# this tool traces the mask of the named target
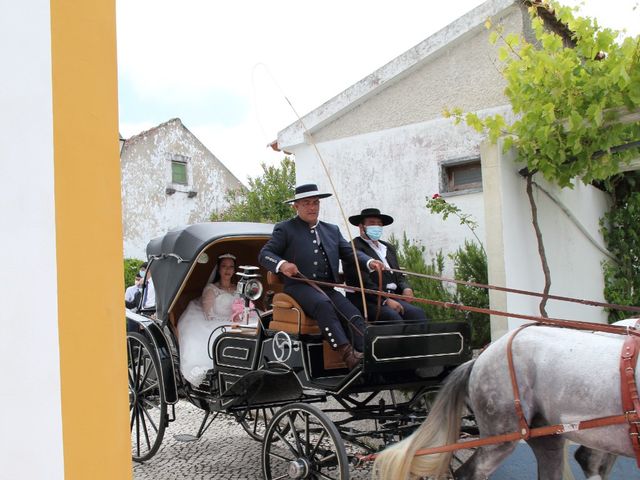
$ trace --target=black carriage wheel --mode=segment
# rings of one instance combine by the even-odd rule
[[[160,376],[160,368],[159,361],[151,344],[144,336],[136,332],[129,332],[127,337],[128,375],[131,443],[132,447],[132,457],[134,461],[140,462],[150,459],[157,451],[162,441],[167,423],[167,406],[164,395],[163,387],[159,380]]]
[[[240,413],[236,414],[236,418],[242,427],[251,438],[259,442],[263,442],[266,429],[268,424],[274,415],[274,408],[268,407],[270,408],[260,408],[247,410]]]
[[[285,478],[302,479],[349,480],[349,465],[344,443],[336,427],[326,414],[311,404],[295,403],[286,406],[277,412],[268,426],[263,444],[262,459],[262,469],[265,480],[273,480]]]
[[[426,418],[430,411],[433,405],[434,400],[438,393],[437,388],[432,390],[427,390],[416,396],[412,405],[413,409],[418,413],[422,415]]]

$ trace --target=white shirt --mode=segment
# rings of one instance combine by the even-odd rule
[[[152,279],[150,278],[147,283],[147,286],[145,292],[145,296],[142,308],[144,309],[151,308],[155,307],[155,290]]]
[[[361,237],[374,251],[379,258],[384,264],[387,269],[391,268],[386,258],[387,250],[387,246],[380,242],[375,242],[367,238]],[[386,285],[386,290],[394,290],[398,287],[396,283],[390,283]],[[385,304],[386,300],[382,303]]]
[[[364,241],[368,243],[371,248],[372,248],[379,258],[384,264],[386,268],[391,268],[386,258],[387,250],[387,246],[380,242],[375,242],[367,238],[361,237]]]
[[[130,302],[132,302],[135,298],[135,294],[141,289],[136,285],[131,285],[133,286],[128,287],[125,292],[125,301]]]

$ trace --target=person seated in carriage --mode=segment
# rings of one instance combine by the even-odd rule
[[[381,240],[383,227],[392,224],[394,220],[390,215],[382,214],[378,208],[364,208],[359,215],[349,216],[349,222],[353,225],[359,227],[360,236],[353,240],[356,249],[368,255],[373,258],[377,258],[384,263],[386,269],[382,271],[382,284],[380,288],[378,272],[362,272],[362,281],[365,289],[413,297],[413,292],[404,275],[394,270],[399,270],[399,263],[394,245]],[[427,321],[424,310],[404,300],[381,297],[380,302],[380,310],[378,314],[378,296],[374,294],[366,294],[365,298],[369,321],[391,321],[416,320]],[[353,262],[344,262],[345,283],[350,286],[360,287],[359,279],[356,266]],[[360,311],[364,311],[361,292],[348,291],[346,296]]]
[[[178,338],[180,350],[180,368],[185,379],[195,386],[201,385],[208,370],[212,368],[213,364],[210,354],[210,348],[214,340],[223,330],[223,326],[232,326],[240,322],[244,307],[244,301],[236,292],[237,285],[233,282],[236,266],[236,257],[228,252],[219,256],[216,265],[203,290],[201,297],[191,301],[178,321]]]
[[[260,264],[274,273],[282,273],[285,277],[284,292],[292,296],[302,307],[306,314],[317,320],[323,335],[333,349],[338,350],[343,360],[349,369],[353,369],[361,362],[364,345],[365,324],[361,314],[353,304],[334,288],[305,283],[294,278],[300,277],[312,280],[339,283],[338,260],[353,260],[354,254],[350,245],[344,238],[336,225],[319,221],[320,199],[331,196],[331,193],[320,193],[315,184],[305,184],[295,188],[295,198],[285,201],[295,208],[297,215],[293,218],[275,225],[271,239],[264,245],[259,255]],[[357,260],[363,268],[374,269],[383,269],[383,264],[361,252],[357,252]],[[340,319],[345,321],[352,335],[352,345]]]

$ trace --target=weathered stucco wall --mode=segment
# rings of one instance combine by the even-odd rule
[[[546,182],[537,175],[535,180],[551,197],[534,185],[533,191],[552,280],[551,294],[602,301],[604,285],[601,263],[605,258],[603,241],[599,226],[599,220],[609,208],[608,195],[594,187],[576,182],[574,189],[561,189]],[[489,260],[489,282],[519,289],[541,292],[545,285],[535,235],[531,221],[531,212],[526,192],[526,181],[517,171],[523,166],[516,162],[516,154],[512,151],[502,155],[502,145],[483,145],[482,154],[487,241]],[[567,302],[549,301],[547,305],[548,316],[554,317],[606,323],[606,313],[601,309]],[[517,313],[539,315],[539,298],[491,291],[492,308]],[[492,320],[492,338],[496,338],[524,322],[495,316]]]
[[[218,211],[226,207],[224,197],[227,190],[240,187],[241,183],[177,118],[132,138],[126,141],[121,154],[124,257],[146,258],[146,245],[150,239],[178,226],[199,222],[207,221],[213,211]],[[172,184],[171,161],[173,155],[180,155],[187,158],[188,185]],[[176,190],[172,195],[166,193],[167,186]],[[198,192],[195,197],[189,198],[189,191]]]
[[[441,163],[453,160],[480,156],[479,145],[483,139],[480,134],[464,126],[455,126],[451,120],[441,118],[431,121],[319,143],[318,148],[331,174],[346,215],[352,215],[367,207],[377,207],[395,218],[395,223],[385,229],[385,239],[393,232],[399,237],[405,231],[409,238],[421,241],[426,248],[426,255],[429,259],[441,250],[446,254],[454,251],[468,239],[473,238],[469,230],[452,217],[445,221],[438,215],[431,215],[425,206],[427,197],[441,191]],[[330,185],[319,160],[312,146],[302,145],[294,148],[298,183],[316,183],[322,188],[330,192]],[[477,235],[484,240],[484,209],[481,191],[459,194],[449,194],[446,199],[474,217],[480,225]],[[330,198],[323,200],[321,218],[340,225],[346,236],[346,230],[336,200]],[[490,110],[484,113],[507,112],[502,108]],[[352,234],[357,235],[356,227],[350,227]],[[447,273],[452,271],[448,261]]]
[[[503,93],[506,83],[497,69],[497,47],[488,43],[489,32],[483,25],[479,25],[466,34],[424,59],[419,66],[401,74],[383,90],[354,107],[332,122],[312,134],[315,141],[324,141],[426,121],[441,117],[444,108],[460,107],[465,111],[475,111],[506,104],[507,100]],[[502,24],[507,32],[523,32],[523,10],[513,5],[493,21]]]
[[[438,252],[451,253],[473,236],[468,229],[452,218],[444,222],[440,216],[432,216],[425,207],[426,198],[442,190],[442,163],[480,157],[479,146],[484,137],[469,128],[457,126],[441,116],[444,108],[460,107],[466,111],[510,113],[503,92],[505,84],[496,67],[497,47],[490,45],[484,23],[490,17],[495,24],[502,24],[506,31],[520,32],[524,30],[526,10],[509,0],[492,0],[481,5],[305,116],[304,123],[311,134],[302,134],[300,121],[279,132],[278,146],[295,154],[298,183],[314,182],[328,189],[330,185],[312,144],[316,143],[331,173],[347,216],[367,207],[378,207],[397,218],[386,234],[406,235],[425,244],[427,257],[431,258]],[[479,222],[478,237],[484,239],[484,210],[481,189],[446,197]],[[345,227],[335,199],[323,201],[323,218]],[[451,262],[447,261],[447,273],[451,273]]]

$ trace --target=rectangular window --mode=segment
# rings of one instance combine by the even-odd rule
[[[187,177],[187,166],[186,162],[175,160],[171,160],[172,178],[172,183],[186,185],[188,184]]]
[[[454,163],[442,166],[443,170],[443,175],[444,191],[451,192],[474,189],[477,190],[482,188],[482,183],[481,164],[479,159],[475,160],[458,163]]]

